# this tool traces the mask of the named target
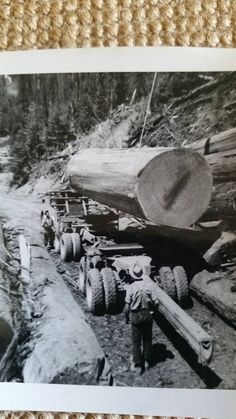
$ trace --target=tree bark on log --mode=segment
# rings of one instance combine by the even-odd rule
[[[0,263],[0,358],[3,356],[14,336],[14,332],[12,315],[11,310],[11,302],[7,290],[7,285],[6,280],[3,273],[2,267]],[[0,257],[1,261],[6,261],[6,254],[4,251],[4,236],[1,224],[0,226]]]
[[[236,313],[235,298],[235,294],[231,292],[231,288],[232,284],[228,277],[227,277],[222,273],[212,274],[206,271],[202,271],[195,275],[191,282],[190,287],[193,292],[201,299],[206,303],[208,303],[218,314],[236,327]]]
[[[145,219],[161,225],[176,227],[187,227],[198,220],[205,211],[209,203],[212,189],[212,177],[208,166],[204,158],[199,154],[187,149],[161,148],[143,148],[141,149],[87,149],[79,151],[71,160],[68,165],[68,175],[72,187],[79,192],[86,195],[99,202],[137,217]]]
[[[202,219],[205,220],[219,220],[221,219],[228,220],[230,225],[234,227],[236,223],[236,128],[233,128],[215,135],[211,137],[197,141],[189,146],[191,148],[205,155],[205,157],[210,167],[213,177],[213,191],[210,203],[208,208]]]
[[[30,337],[30,345],[32,349],[25,361],[23,369],[24,382],[35,383],[79,384],[84,385],[88,384],[95,385],[101,384],[106,385],[112,385],[112,377],[110,368],[104,353],[86,319],[84,312],[75,301],[68,288],[58,273],[54,264],[40,240],[31,236],[29,240],[31,249],[31,265],[30,282],[25,285],[28,291],[27,296],[32,318],[31,322],[32,326]]]
[[[222,219],[229,220],[229,222],[236,222],[236,150],[212,154],[206,157],[213,175],[213,188],[212,197],[208,209],[204,215],[204,219],[211,219],[217,220]]]
[[[219,133],[210,137],[205,138],[192,143],[189,147],[205,155],[216,153],[223,152],[230,150],[236,150],[236,128],[233,128]]]
[[[214,184],[230,182],[235,182],[236,180],[236,147],[234,150],[230,150],[226,152],[215,153],[205,157],[208,162],[212,171]]]
[[[212,199],[211,200],[208,208],[205,214],[203,215],[202,220],[206,221],[207,220],[223,220],[227,221],[229,225],[234,225],[236,221],[236,187],[235,182],[228,182],[228,183],[217,185],[213,187]]]

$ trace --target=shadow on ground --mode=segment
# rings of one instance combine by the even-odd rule
[[[208,389],[213,389],[218,387],[222,380],[218,375],[207,366],[204,366],[198,363],[197,355],[195,353],[185,341],[169,323],[164,317],[159,314],[158,315],[155,320],[157,324],[163,332],[168,338],[180,354],[189,365],[201,379],[204,383]]]

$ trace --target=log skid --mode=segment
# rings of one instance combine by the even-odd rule
[[[92,329],[88,325],[84,312],[75,301],[66,285],[58,273],[54,264],[40,240],[36,240],[32,235],[29,239],[31,251],[31,269],[30,281],[27,285],[27,294],[29,309],[31,313],[31,336],[32,350],[25,361],[23,369],[24,382],[33,383],[91,384],[99,384],[110,385],[112,381],[110,367]]]
[[[222,272],[212,274],[206,271],[202,271],[195,275],[191,282],[190,288],[194,293],[196,295],[216,311],[221,316],[225,319],[235,327],[236,327],[236,313],[235,298],[235,294],[231,292],[231,288],[232,284],[228,277]]]
[[[199,362],[205,364],[209,362],[211,358],[213,350],[213,340],[187,313],[182,311],[178,305],[156,284],[159,301],[159,310],[162,315],[172,324],[181,336],[185,338],[190,346],[195,352],[198,356]]]
[[[197,221],[205,211],[210,201],[212,186],[212,177],[208,166],[204,158],[198,153],[185,149],[161,148],[144,148],[140,149],[90,149],[82,150],[71,159],[68,166],[68,174],[71,185],[75,190],[88,196],[99,202],[127,213],[159,224],[175,227],[187,227]]]

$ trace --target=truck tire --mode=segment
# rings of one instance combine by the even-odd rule
[[[79,288],[80,292],[84,295],[86,295],[86,286],[88,271],[87,259],[84,255],[80,260],[79,267],[79,279],[78,284],[79,282]]]
[[[177,294],[177,300],[180,306],[184,305],[184,304],[187,300],[189,296],[189,285],[187,275],[185,269],[181,266],[175,266],[173,270]]]
[[[73,245],[71,235],[70,233],[64,233],[61,235],[60,244],[60,252],[62,261],[67,262],[73,260]]]
[[[104,314],[105,309],[104,302],[104,290],[103,285],[102,278],[98,269],[94,268],[89,270],[86,285],[86,294],[87,304],[89,309],[92,314],[96,315],[100,315]]]
[[[79,261],[81,257],[81,248],[82,250],[81,243],[81,239],[78,233],[71,233],[71,236],[73,248],[73,258],[75,261]]]
[[[164,291],[165,291],[167,295],[173,299],[175,301],[177,301],[177,292],[175,284],[175,280],[174,275],[170,267],[161,267],[159,271],[160,278],[160,282]]]
[[[104,293],[105,305],[106,313],[111,314],[115,314],[117,306],[117,286],[114,274],[112,269],[107,267],[106,267],[101,270],[101,276],[103,281]]]
[[[60,240],[56,234],[54,241],[54,247],[55,253],[60,254]]]

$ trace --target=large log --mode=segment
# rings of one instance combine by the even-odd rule
[[[189,147],[205,155],[211,154],[213,153],[224,152],[230,150],[236,150],[236,128],[233,128],[219,133],[215,135],[202,139],[192,143]]]
[[[219,183],[236,181],[236,149],[234,150],[230,150],[226,152],[215,153],[205,157],[208,162],[212,171],[214,183],[215,184]]]
[[[235,294],[231,292],[232,283],[226,273],[221,272],[212,274],[205,270],[195,275],[191,282],[190,287],[193,292],[202,300],[215,310],[219,315],[225,319],[235,327],[236,327],[236,313],[235,298]]]
[[[204,215],[204,219],[212,219],[216,220],[223,219],[231,221],[236,219],[236,150],[230,150],[228,151],[211,154],[206,157],[213,175],[213,186],[212,197],[207,211]]]
[[[208,166],[203,156],[191,150],[185,149],[163,148],[144,148],[140,149],[85,149],[78,152],[70,161],[68,165],[68,173],[71,185],[76,190],[101,203],[137,217],[149,220],[155,223],[175,227],[187,227],[198,220],[205,211],[210,201],[212,186],[212,177]]]
[[[228,220],[229,224],[235,228],[236,216],[236,128],[233,128],[210,137],[192,143],[189,147],[205,155],[205,157],[210,167],[213,177],[213,188],[211,200],[208,208],[203,217],[204,220],[219,220],[221,219]]]
[[[23,276],[23,286],[25,290],[25,305],[28,313],[31,317],[29,324],[31,328],[29,347],[23,348],[28,354],[24,363],[23,372],[24,382],[33,383],[44,383],[96,385],[100,384],[107,385],[112,385],[112,377],[110,367],[103,351],[94,333],[88,323],[84,312],[76,302],[68,288],[58,273],[52,260],[39,238],[29,235],[31,253],[30,251],[27,256],[31,258],[30,271],[30,276]],[[26,251],[23,257],[24,266],[28,265]],[[23,246],[21,237],[21,247],[28,248]]]

